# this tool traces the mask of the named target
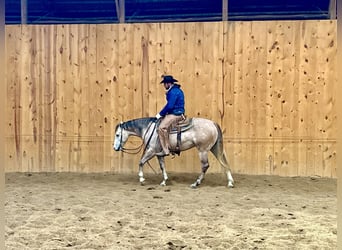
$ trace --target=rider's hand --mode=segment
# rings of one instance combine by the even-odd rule
[[[160,117],[162,116],[158,113],[155,117],[158,119],[162,118]]]

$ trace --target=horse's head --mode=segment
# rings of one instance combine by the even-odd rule
[[[128,139],[129,135],[129,133],[124,129],[124,125],[121,121],[121,123],[117,125],[115,131],[115,135],[114,139],[113,148],[115,151],[119,151],[122,150],[124,145]]]

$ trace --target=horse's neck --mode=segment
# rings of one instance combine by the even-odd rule
[[[136,127],[130,127],[132,128],[128,128],[127,131],[128,131],[130,136],[136,136],[142,138],[143,132],[144,131]]]
[[[132,120],[128,126],[130,128],[126,129],[130,132],[130,136],[131,135],[137,136],[143,139],[146,135],[146,133],[151,127],[151,122],[150,120],[147,124],[146,122],[143,123],[138,120]]]

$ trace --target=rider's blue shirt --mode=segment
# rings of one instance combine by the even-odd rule
[[[185,107],[184,95],[183,91],[180,89],[180,85],[176,84],[175,84],[167,91],[166,96],[167,103],[164,107],[160,112],[159,114],[162,116],[169,114],[179,115],[184,114],[185,110],[184,105]]]

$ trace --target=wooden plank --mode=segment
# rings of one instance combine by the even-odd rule
[[[172,51],[173,47],[173,42],[174,36],[172,32],[173,32],[173,28],[172,23],[164,23],[163,26],[164,26],[163,33],[163,56],[164,54],[163,63],[163,73],[169,75],[169,74],[172,75],[173,73],[173,63],[174,63],[173,59],[173,55]]]
[[[92,139],[89,133],[89,128],[92,118],[89,113],[89,101],[92,97],[92,94],[89,89],[90,82],[89,78],[90,64],[89,55],[90,25],[79,25],[77,28],[77,49],[78,55],[75,64],[75,69],[77,73],[76,77],[74,79],[74,85],[73,94],[75,115],[74,132],[74,136],[72,139],[74,160],[74,164],[76,165],[77,169],[81,169],[82,172],[87,172],[91,171],[91,167],[89,163],[91,156],[90,156],[92,148],[90,147]]]
[[[81,31],[85,25],[72,25],[70,32],[70,53],[69,57],[70,63],[69,67],[71,72],[69,77],[70,91],[72,87],[72,92],[70,96],[72,104],[70,102],[70,108],[73,110],[72,121],[70,121],[70,129],[71,133],[68,140],[71,145],[69,153],[71,160],[70,166],[72,171],[76,172],[78,168],[83,170],[81,171],[87,172],[86,167],[81,165],[82,158],[83,152],[82,145],[83,147],[83,140],[86,138],[87,134],[82,139],[81,131],[82,123],[84,112],[81,101],[83,92],[82,83],[80,80],[81,73],[80,75],[82,65],[80,64],[81,51],[80,47],[82,39],[81,36]]]
[[[41,149],[43,150],[40,153],[43,160],[42,171],[55,171],[55,159],[56,131],[57,120],[56,103],[56,87],[55,83],[56,71],[55,63],[56,53],[56,27],[52,25],[50,26],[45,26],[42,32],[42,46],[46,49],[42,49],[42,65],[41,63],[42,71],[41,84],[42,94],[41,103],[42,109],[41,118],[43,122],[40,134],[45,134],[42,138],[41,143],[42,141]]]
[[[203,105],[196,105],[196,112],[199,116],[210,119],[210,103],[212,99],[211,95],[212,91],[208,91],[210,84],[208,87],[208,79],[205,72],[205,67],[203,67],[203,58],[205,45],[204,36],[204,23],[200,23],[197,25],[196,23],[196,28],[193,35],[194,40],[193,43],[193,48],[194,52],[193,56],[194,70],[192,80],[198,90],[192,94],[192,99],[193,97],[195,101],[200,99],[207,100],[201,104]],[[215,88],[215,83],[213,83],[213,88]]]
[[[256,155],[254,170],[255,174],[261,174],[267,172],[269,169],[269,158],[270,150],[272,153],[272,143],[269,144],[267,132],[264,128],[266,121],[266,102],[268,91],[266,83],[267,63],[259,63],[266,59],[267,53],[267,31],[266,26],[262,25],[258,22],[252,23],[250,38],[252,54],[251,57],[252,63],[250,73],[252,78],[251,93],[253,101],[252,111],[253,109],[252,120],[252,131],[254,139],[254,144],[255,152],[252,152]]]
[[[109,50],[110,52],[110,68],[107,72],[108,76],[107,81],[111,83],[110,94],[110,101],[111,99],[110,110],[111,114],[106,116],[111,117],[111,126],[113,131],[109,136],[113,142],[114,134],[114,130],[116,125],[123,120],[122,110],[120,108],[117,104],[117,98],[119,94],[119,88],[120,88],[118,79],[119,71],[119,63],[121,60],[119,56],[120,45],[119,40],[119,26],[115,25],[108,25],[107,33]],[[110,171],[114,171],[116,172],[121,168],[122,158],[122,153],[113,152],[109,155],[111,164]]]
[[[59,171],[76,171],[74,163],[74,156],[73,152],[74,145],[73,141],[74,137],[74,90],[75,68],[75,59],[77,51],[77,41],[75,37],[75,25],[63,25],[57,27],[57,35],[59,51],[57,58],[57,60],[60,66],[57,75],[57,83],[59,96],[58,97],[59,121],[58,122],[58,140],[60,144],[58,148],[59,152],[57,162]]]
[[[150,47],[149,26],[142,25],[140,28],[142,32],[141,36],[136,45],[137,50],[142,52],[135,55],[137,62],[136,61],[137,75],[136,73],[137,79],[137,83],[140,84],[140,89],[137,90],[137,92],[140,92],[141,112],[141,116],[144,117],[152,116],[157,112],[150,113],[150,102],[151,104],[150,95],[150,89],[153,88],[150,84],[150,58],[149,60],[150,54]]]
[[[244,148],[245,143],[242,143],[243,137],[243,127],[245,127],[243,118],[243,114],[245,110],[245,102],[243,94],[244,87],[243,76],[243,39],[243,23],[238,21],[235,25],[234,35],[235,39],[234,56],[235,57],[234,78],[233,82],[234,82],[233,90],[234,96],[234,133],[234,141],[235,145],[234,150],[234,163],[235,170],[240,174],[244,169],[248,168],[248,160],[243,160],[244,154],[243,156]],[[239,164],[235,163],[239,162]]]
[[[104,54],[101,54],[101,45],[99,45],[103,43],[103,34],[99,28],[98,30],[98,25],[90,25],[89,30],[89,64],[90,68],[88,69],[89,79],[89,89],[92,98],[88,102],[90,119],[91,123],[89,127],[89,134],[91,143],[90,147],[91,151],[89,155],[91,159],[89,161],[89,172],[103,172],[103,152],[104,154],[103,141],[104,132],[103,123],[103,89],[104,83],[101,76],[103,70],[102,66],[103,58]]]
[[[120,62],[119,60],[118,81],[119,86],[118,91],[118,103],[123,122],[124,121],[136,118],[134,112],[132,86],[132,79],[131,66],[133,59],[133,51],[130,49],[133,44],[133,40],[130,36],[130,32],[133,31],[132,26],[124,24],[119,24],[119,54]],[[134,166],[133,159],[127,155],[123,153],[120,165],[120,170],[124,172],[131,170],[132,172]],[[127,148],[131,148],[135,146],[138,141],[134,138],[130,138],[127,144]]]
[[[282,115],[281,102],[283,99],[283,87],[282,66],[283,68],[282,59],[283,55],[282,54],[284,38],[284,34],[282,31],[282,24],[278,22],[274,22],[268,26],[269,31],[268,52],[268,57],[267,61],[269,66],[270,92],[271,114],[271,124],[269,124],[269,132],[273,139],[274,144],[273,163],[273,174],[281,174],[282,169],[282,158],[281,160],[282,149],[281,140],[280,140],[282,133]]]
[[[223,79],[222,64],[223,57],[222,44],[222,27],[221,23],[216,23],[212,24],[208,23],[204,23],[203,32],[203,46],[208,49],[208,52],[204,49],[203,50],[202,66],[203,70],[206,92],[210,93],[206,99],[208,102],[207,113],[208,111],[207,117],[212,120],[216,122],[220,125],[222,125],[221,121],[223,114],[223,104],[224,94],[222,90]],[[208,53],[210,51],[212,53]]]
[[[184,67],[184,71],[185,73],[184,78],[187,82],[182,85],[185,93],[191,93],[191,96],[186,97],[186,110],[187,115],[191,117],[200,116],[200,112],[197,107],[194,103],[196,99],[195,95],[197,91],[193,91],[195,88],[200,90],[198,81],[195,77],[195,73],[196,69],[195,68],[196,52],[195,48],[196,40],[195,34],[196,28],[196,23],[187,23],[184,27],[184,39],[185,44],[184,46],[187,52],[184,58],[187,63]]]
[[[65,25],[56,26],[56,48],[57,52],[56,53],[56,83],[55,81],[57,95],[56,100],[57,105],[56,106],[58,119],[57,120],[56,131],[57,129],[56,138],[56,143],[55,147],[56,153],[55,163],[56,171],[66,171],[65,166],[67,155],[64,148],[65,142],[63,139],[65,135],[64,128],[64,123],[62,123],[62,110],[64,109],[61,97],[64,92],[62,87],[65,81],[65,63],[64,56],[67,52],[66,48],[65,35],[66,37],[65,29]]]
[[[242,137],[246,142],[246,154],[245,154],[248,171],[255,174],[257,169],[255,165],[257,162],[257,151],[258,145],[255,140],[256,134],[256,128],[255,123],[257,112],[256,96],[255,89],[255,70],[254,70],[256,63],[254,60],[254,49],[253,42],[254,38],[252,32],[252,23],[246,23],[243,28],[243,33],[244,35],[242,49],[243,53],[242,80],[244,85],[243,88],[243,98],[245,101],[244,105],[241,103],[243,110],[243,124]]]
[[[21,126],[22,145],[21,150],[22,163],[21,170],[31,172],[41,171],[42,162],[41,155],[39,155],[39,151],[41,144],[41,136],[40,125],[41,121],[40,116],[40,101],[41,95],[40,84],[41,70],[40,66],[41,60],[41,48],[38,27],[32,26],[22,27],[22,40],[21,49],[22,57],[20,77],[21,87],[20,93],[18,93],[20,99],[21,115],[22,122],[20,126]]]
[[[235,92],[234,94],[235,66],[235,40],[234,33],[235,23],[223,23],[223,42],[222,46],[223,56],[223,80],[223,90],[224,94],[223,107],[224,115],[222,118],[222,128],[225,140],[225,146],[226,152],[228,156],[230,164],[235,172],[236,171],[235,167],[234,146],[234,129],[235,109],[234,100]]]
[[[297,148],[295,148],[296,151],[297,175],[305,175],[306,169],[306,160],[305,135],[305,127],[303,123],[305,118],[303,118],[304,112],[303,101],[302,90],[304,86],[302,83],[303,76],[302,71],[303,73],[302,67],[304,61],[303,58],[302,51],[304,47],[304,43],[302,39],[304,30],[303,29],[303,21],[295,23],[296,28],[294,36],[295,54],[295,59],[294,72],[295,76],[294,83],[294,90],[295,100],[293,104],[294,109],[294,113],[293,118],[294,118],[293,125],[295,139],[297,143]]]
[[[294,102],[292,94],[292,90],[294,74],[292,73],[294,56],[292,42],[290,39],[293,37],[292,32],[292,28],[289,22],[284,22],[281,26],[282,37],[280,43],[282,44],[281,49],[281,58],[282,66],[278,70],[280,76],[280,80],[278,89],[280,94],[277,101],[279,103],[281,115],[280,118],[281,128],[279,136],[282,141],[280,144],[280,158],[281,176],[292,176],[290,168],[291,160],[291,139],[293,136],[291,125],[292,118],[291,111],[291,103]],[[293,168],[296,173],[295,166],[294,164]]]
[[[226,105],[225,98],[225,81],[226,75],[225,62],[224,57],[225,59],[224,43],[226,42],[225,35],[228,31],[228,22],[224,23],[217,23],[216,28],[214,39],[214,43],[217,48],[216,50],[213,50],[213,53],[211,53],[210,61],[208,61],[208,66],[210,69],[210,62],[215,64],[212,70],[213,78],[217,83],[217,90],[214,96],[214,99],[216,103],[216,110],[212,105],[212,113],[217,115],[213,119],[220,125],[223,132],[225,131],[225,127],[223,127],[223,121],[225,114]],[[210,27],[208,23],[205,27],[207,32]]]
[[[291,80],[292,88],[288,92],[291,97],[288,104],[290,113],[289,115],[291,119],[290,124],[290,131],[292,138],[291,147],[292,149],[291,154],[291,158],[289,162],[291,170],[290,174],[295,176],[298,175],[299,169],[303,163],[300,160],[301,151],[300,142],[300,134],[299,125],[300,121],[299,117],[300,95],[299,91],[301,84],[301,75],[299,71],[301,60],[300,52],[302,45],[301,40],[301,36],[302,32],[300,23],[296,22],[297,23],[289,23],[291,31],[292,31],[291,35],[287,40],[290,52],[288,53],[289,61],[292,65],[291,74]]]
[[[134,117],[143,117],[148,116],[148,111],[145,107],[145,102],[149,103],[148,102],[149,97],[148,92],[149,87],[148,84],[148,39],[148,34],[144,25],[136,24],[132,26],[133,29],[131,33],[132,45],[133,49],[132,62],[132,74],[131,82],[132,86],[132,90],[134,111]],[[144,67],[144,73],[143,70],[143,65]]]
[[[331,21],[321,21],[318,30],[318,37],[317,42],[319,50],[317,50],[318,56],[317,67],[319,70],[317,74],[317,79],[318,85],[317,92],[318,100],[317,98],[318,105],[317,136],[321,138],[320,149],[319,149],[322,154],[322,163],[317,166],[317,175],[323,176],[332,177],[336,171],[335,165],[336,159],[336,138],[334,142],[330,139],[334,138],[333,134],[337,135],[337,131],[336,120],[337,116],[336,105],[334,105],[334,92],[336,89],[336,72],[336,62],[337,44],[336,35],[334,32],[336,23]]]
[[[115,125],[120,122],[120,121],[116,115],[115,108],[116,89],[117,81],[116,74],[117,70],[116,65],[119,60],[116,56],[117,50],[117,38],[118,34],[117,30],[114,25],[100,25],[102,26],[97,26],[98,34],[100,31],[102,35],[98,37],[103,40],[100,45],[99,56],[104,59],[99,63],[104,67],[99,68],[99,77],[103,79],[103,124],[104,134],[103,138],[104,160],[103,165],[104,163],[103,171],[111,171],[116,163],[118,159],[119,154],[114,154],[112,147],[114,131]]]
[[[314,22],[305,22],[305,30],[303,39],[304,45],[303,52],[304,58],[303,67],[303,71],[300,73],[303,74],[303,80],[302,84],[306,87],[304,88],[301,94],[303,97],[303,101],[301,104],[305,105],[304,114],[305,134],[308,139],[307,146],[306,175],[315,175],[315,161],[317,156],[315,148],[314,140],[316,133],[317,125],[316,127],[317,113],[317,105],[315,102],[315,87],[316,83],[315,79],[316,77],[317,67],[316,63],[318,59],[315,51],[317,48],[317,27]]]
[[[21,139],[22,141],[21,132],[20,99],[21,85],[19,80],[20,76],[20,72],[21,55],[21,30],[19,25],[15,26],[6,26],[6,44],[7,48],[6,55],[6,62],[7,64],[6,69],[7,73],[6,77],[7,83],[7,108],[6,112],[7,118],[7,124],[8,124],[6,133],[8,137],[6,141],[6,171],[18,171],[21,167]]]
[[[111,107],[110,104],[110,96],[108,93],[110,86],[110,82],[108,82],[106,75],[107,71],[109,71],[110,55],[107,51],[111,42],[111,38],[107,36],[111,33],[107,30],[107,25],[96,25],[96,41],[97,49],[96,54],[97,66],[96,75],[97,91],[96,89],[97,97],[96,107],[97,111],[97,125],[92,134],[95,132],[96,136],[95,138],[98,150],[102,150],[98,157],[98,161],[95,166],[99,164],[103,168],[98,170],[101,172],[110,170],[110,161],[106,161],[106,156],[110,147],[110,140],[108,140],[107,135],[108,131],[110,134],[110,129],[107,125],[106,121],[110,111],[107,109]]]
[[[149,85],[148,92],[149,98],[147,103],[145,102],[146,107],[148,110],[150,116],[155,116],[159,110],[159,105],[157,105],[156,98],[157,93],[160,86],[159,85],[158,67],[159,61],[160,60],[158,51],[160,51],[161,44],[157,39],[159,32],[157,31],[161,24],[153,23],[148,25],[148,66],[149,64],[148,71],[148,87]]]

